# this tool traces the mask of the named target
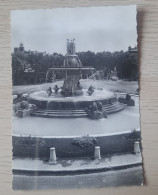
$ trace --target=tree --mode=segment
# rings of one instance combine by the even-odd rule
[[[125,51],[108,52],[104,52],[106,51],[95,53],[91,51],[86,51],[84,52],[79,52],[76,54],[80,57],[79,58],[82,63],[83,67],[85,67],[89,66],[94,68],[98,71],[100,70],[105,74],[105,78],[112,70],[113,72],[114,68],[115,66],[117,70],[117,76],[121,79],[128,79],[129,81],[138,79],[138,60],[137,53],[133,53],[129,51],[123,52]],[[48,68],[59,67],[63,66],[64,61],[64,57],[62,54],[54,53],[50,55],[42,52],[34,52],[28,51],[26,55],[22,55],[18,56],[14,54],[12,56],[13,81],[13,85],[22,84],[22,80],[21,78],[25,70],[25,64],[29,64],[30,68],[35,71],[36,79],[36,83],[44,82]]]

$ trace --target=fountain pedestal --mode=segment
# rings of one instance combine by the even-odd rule
[[[70,75],[66,78],[65,78],[61,93],[61,94],[65,96],[69,96],[82,95],[83,94],[81,85],[80,84],[80,77],[77,75]]]

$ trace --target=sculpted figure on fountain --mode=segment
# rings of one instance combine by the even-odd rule
[[[67,55],[74,55],[75,53],[75,39],[71,40],[67,39]]]

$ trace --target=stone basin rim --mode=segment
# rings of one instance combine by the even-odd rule
[[[52,102],[50,101],[57,102],[87,102],[103,100],[108,99],[115,97],[115,94],[114,93],[110,91],[100,90],[96,89],[94,94],[92,94],[92,96],[85,95],[75,96],[65,97],[59,96],[55,96],[57,97],[53,96],[47,97],[48,96],[43,96],[41,95],[46,95],[46,92],[44,90],[32,92],[29,96],[29,99],[31,99],[39,101],[43,101]],[[84,89],[84,93],[86,93],[87,90]]]

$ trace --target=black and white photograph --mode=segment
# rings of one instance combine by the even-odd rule
[[[12,10],[10,16],[11,24],[12,88],[12,169],[13,178],[12,183],[13,190],[67,189],[78,188],[97,188],[127,186],[143,186],[143,174],[142,150],[140,122],[139,97],[139,79],[137,33],[137,5],[124,6],[81,7],[28,10]]]

